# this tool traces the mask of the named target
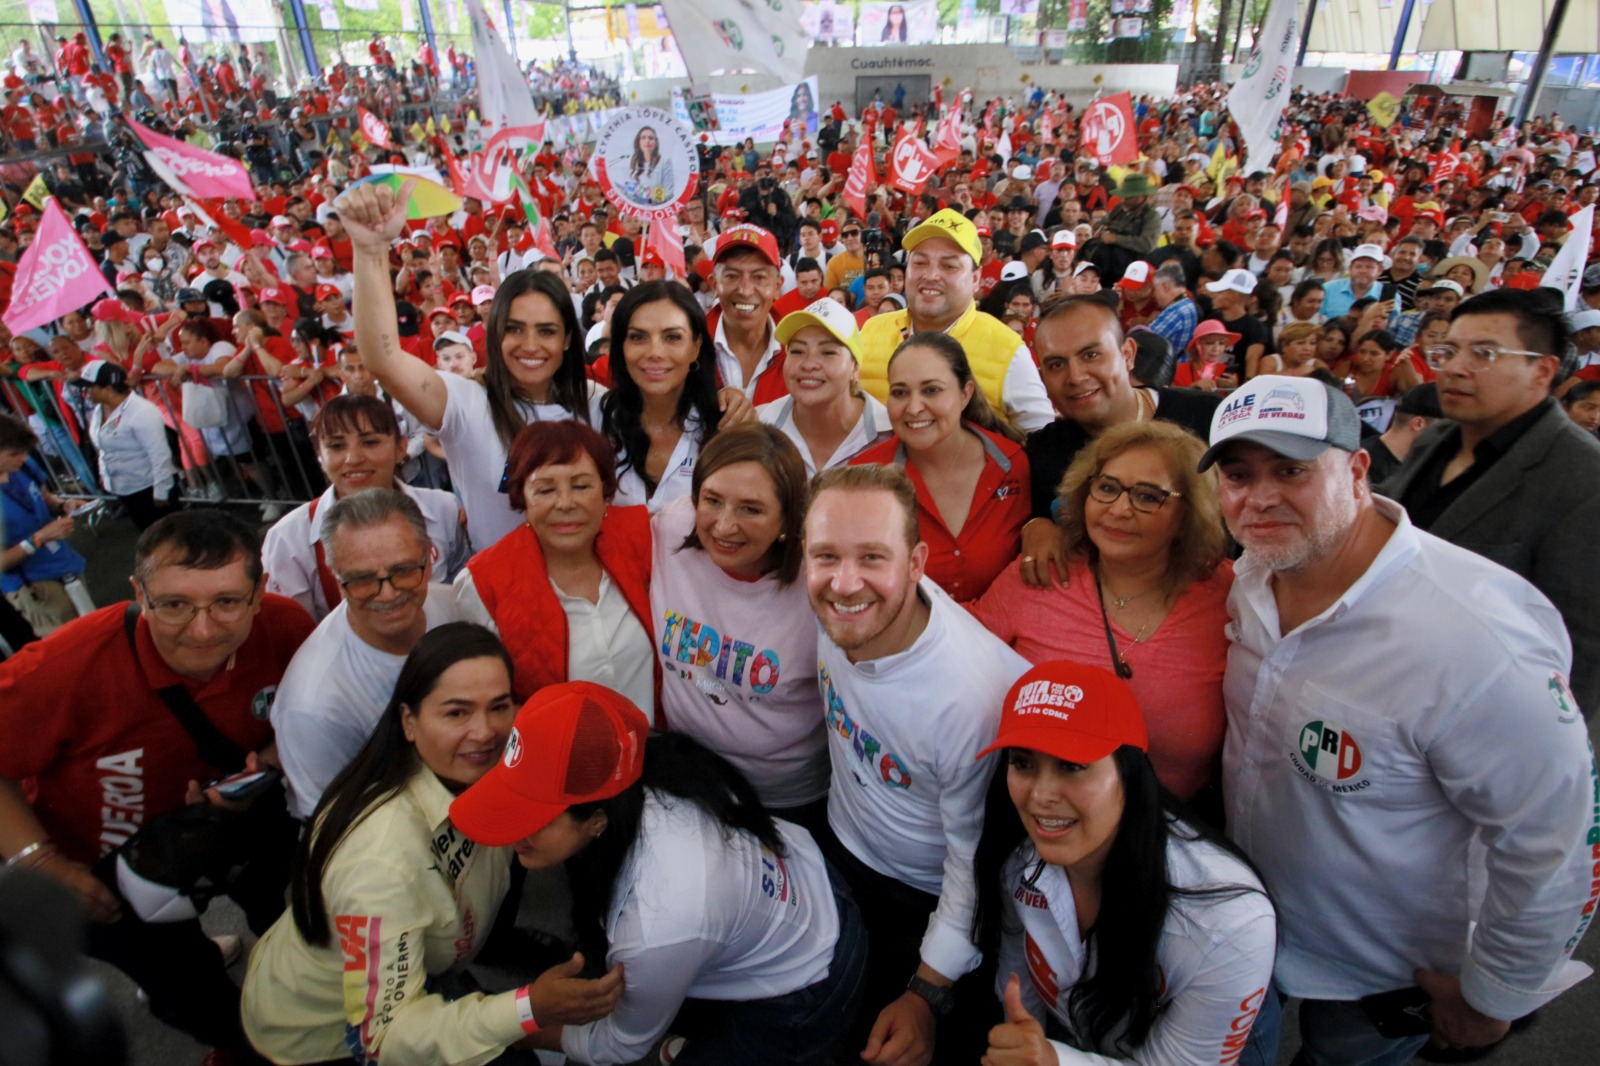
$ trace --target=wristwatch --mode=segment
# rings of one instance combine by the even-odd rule
[[[925,1000],[936,1017],[946,1017],[953,1010],[955,998],[951,987],[937,985],[919,976],[914,974],[908,983],[907,989]]]

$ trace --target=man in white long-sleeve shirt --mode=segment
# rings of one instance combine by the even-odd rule
[[[918,535],[914,488],[899,468],[865,465],[827,470],[816,481],[805,528],[806,581],[819,623],[819,679],[825,705],[831,769],[829,825],[839,844],[827,850],[852,887],[868,932],[871,962],[861,1009],[862,1025],[872,1024],[861,1057],[869,1063],[921,1066],[933,1060],[937,1027],[939,1061],[972,1062],[981,1054],[985,1026],[958,1015],[941,1027],[935,1021],[957,1008],[956,982],[981,962],[970,935],[976,896],[972,867],[994,760],[975,758],[996,736],[1002,700],[1028,665],[922,575],[928,550]],[[989,991],[975,981],[962,984],[961,1007],[988,999]],[[962,1039],[976,1041],[977,1052],[963,1055]]]
[[[1434,1043],[1459,1048],[1490,1046],[1510,1025],[1590,973],[1571,959],[1595,904],[1590,869],[1600,856],[1593,757],[1567,679],[1571,647],[1557,610],[1536,588],[1510,571],[1413,527],[1399,505],[1371,493],[1355,410],[1341,391],[1313,380],[1266,375],[1252,380],[1218,407],[1202,468],[1218,465],[1224,518],[1244,549],[1230,598],[1224,785],[1229,832],[1258,865],[1279,912],[1278,991],[1300,998],[1305,1061],[1384,1065],[1406,1063],[1431,1035],[1424,1020],[1411,1036],[1384,1037],[1360,1000],[1416,985],[1415,1000],[1427,1004]],[[1258,1024],[1255,1040],[1276,1041],[1275,1027]]]
[[[429,583],[435,553],[422,512],[414,500],[393,489],[375,489],[346,496],[327,509],[322,526],[327,558],[345,595],[295,654],[283,676],[270,712],[278,753],[288,783],[290,813],[309,821],[327,787],[364,745],[381,718],[407,656],[429,630],[457,619],[456,596],[449,585]]]

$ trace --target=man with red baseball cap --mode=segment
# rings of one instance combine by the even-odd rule
[[[707,315],[707,327],[712,331],[720,385],[741,388],[757,406],[787,396],[783,375],[783,348],[775,336],[772,309],[783,285],[783,263],[774,234],[754,224],[742,224],[726,228],[717,240],[711,264],[718,302]]]

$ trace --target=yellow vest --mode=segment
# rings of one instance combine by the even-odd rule
[[[1007,371],[1023,342],[1017,334],[998,319],[979,311],[974,303],[947,332],[962,345],[977,384],[996,413],[1009,421],[1009,413],[1003,401],[1003,386]],[[860,384],[864,390],[884,403],[888,397],[887,365],[898,345],[909,335],[909,310],[900,310],[871,317],[861,331]]]

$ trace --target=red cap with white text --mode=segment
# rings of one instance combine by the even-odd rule
[[[1107,670],[1073,661],[1039,663],[1021,676],[1006,695],[997,740],[978,755],[978,759],[1000,749],[1019,748],[1041,752],[1071,763],[1085,765],[1099,761],[1126,744],[1148,751],[1147,730],[1136,697],[1126,682]]]
[[[488,846],[508,846],[539,831],[572,806],[618,796],[641,777],[649,721],[629,699],[596,683],[576,681],[547,686],[530,698],[517,715],[500,762],[450,804],[451,821],[470,839]]]

